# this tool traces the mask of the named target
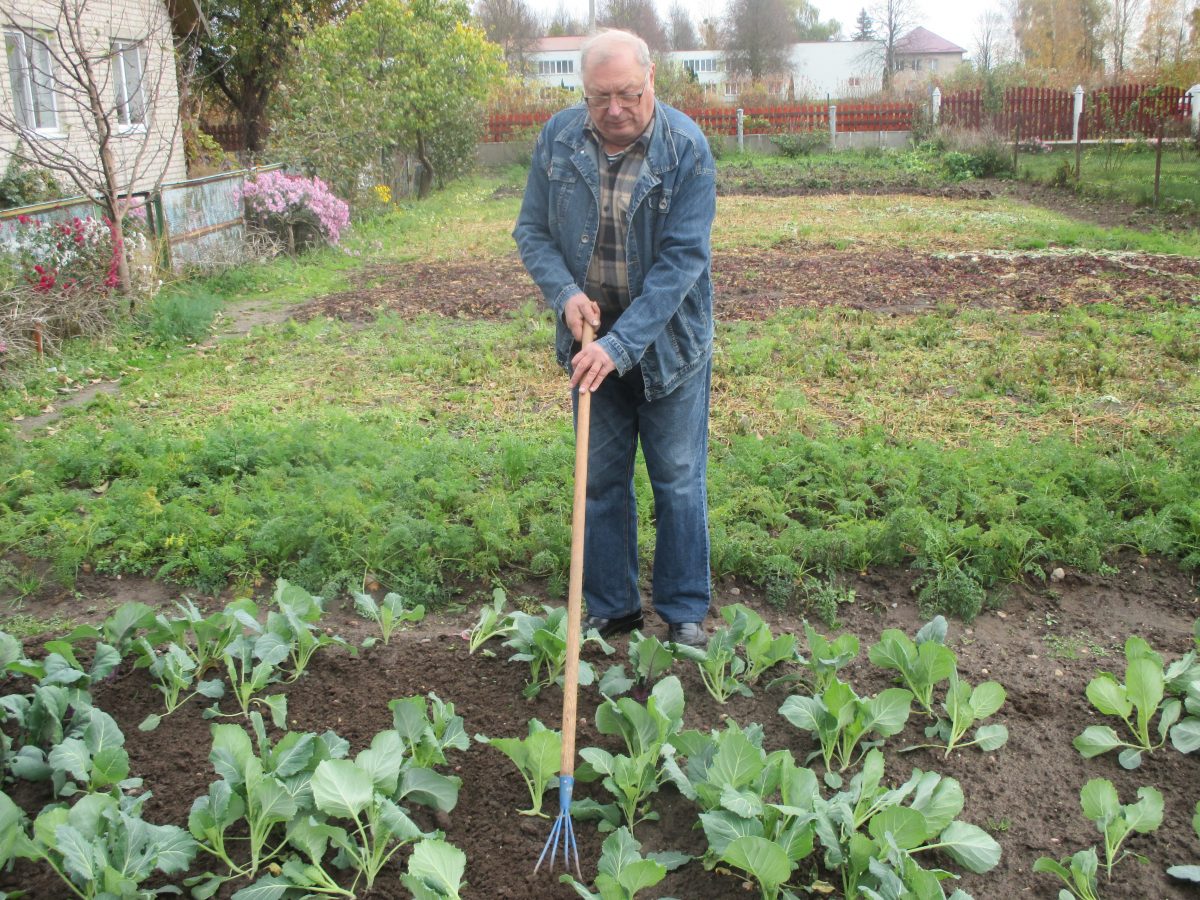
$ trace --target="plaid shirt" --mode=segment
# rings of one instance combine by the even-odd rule
[[[625,251],[626,229],[630,199],[648,148],[654,125],[652,118],[646,129],[635,142],[619,154],[608,154],[604,151],[603,140],[589,119],[586,129],[594,144],[600,176],[600,215],[598,231],[584,289],[586,295],[601,307],[601,326],[596,337],[602,336],[610,330],[623,310],[630,305],[628,271]]]

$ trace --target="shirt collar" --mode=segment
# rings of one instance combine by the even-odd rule
[[[614,156],[623,155],[638,145],[643,152],[647,152],[652,138],[656,120],[656,116],[652,116],[643,132],[628,146]],[[585,131],[591,138],[601,153],[605,152],[602,137],[596,128],[589,114],[586,121]]]

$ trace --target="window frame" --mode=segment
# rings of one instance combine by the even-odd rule
[[[13,112],[25,132],[41,136],[63,137],[57,92],[54,88],[54,62],[51,47],[52,34],[44,33],[44,37],[38,37],[38,32],[17,27],[3,29],[10,85],[13,95]],[[40,71],[34,57],[34,44],[43,48],[46,71],[41,73],[46,79],[39,85],[36,79]],[[50,124],[39,124],[39,113],[48,112],[51,119]],[[14,70],[12,65],[13,45],[22,65]],[[39,104],[37,88],[41,88],[48,103],[44,106]]]
[[[574,59],[547,59],[549,60],[538,60],[538,76],[575,75],[574,63]]]
[[[113,85],[115,97],[115,113],[120,133],[133,133],[146,132],[148,111],[144,86],[147,55],[141,41],[114,37],[110,43]],[[132,96],[129,90],[129,71],[130,53],[137,66],[136,74],[137,82]]]

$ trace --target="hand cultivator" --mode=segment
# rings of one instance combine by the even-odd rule
[[[590,422],[590,392],[580,389],[577,396],[576,421],[576,447],[571,555],[569,578],[566,653],[563,681],[562,742],[559,784],[559,811],[545,846],[535,866],[535,874],[548,856],[550,872],[554,869],[555,859],[561,843],[564,869],[570,868],[572,860],[578,877],[583,881],[571,816],[571,808],[574,780],[576,723],[581,622],[584,539]],[[585,347],[593,338],[592,328],[585,322],[582,343]]]

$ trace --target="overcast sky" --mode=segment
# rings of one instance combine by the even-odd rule
[[[970,54],[974,48],[974,35],[978,18],[986,9],[1003,9],[1002,0],[911,0],[919,14],[915,17],[918,24],[964,48]],[[815,0],[823,19],[836,18],[849,37],[859,10],[865,6],[869,11],[875,0]],[[689,9],[696,20],[709,16],[720,16],[725,6],[725,0],[683,0],[685,8]],[[559,6],[560,0],[530,0],[531,5],[540,15],[549,15]],[[584,20],[588,14],[588,0],[561,0],[570,11]],[[664,15],[672,0],[656,0],[660,13]]]

